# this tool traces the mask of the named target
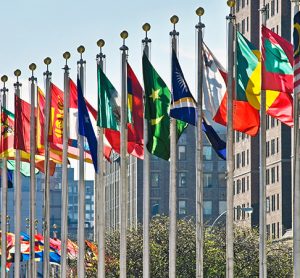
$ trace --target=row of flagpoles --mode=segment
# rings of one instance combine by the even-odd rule
[[[234,164],[233,133],[234,127],[233,102],[235,89],[235,60],[234,43],[236,43],[235,18],[232,11],[236,1],[230,0],[227,4],[231,9],[228,19],[228,61],[227,84],[227,200],[226,237],[226,277],[233,277],[234,262],[233,241],[233,182]],[[200,20],[205,11],[200,7],[196,12],[199,18],[196,28],[197,32],[197,91],[198,95],[197,112],[197,121],[196,196],[196,254],[197,258],[196,277],[203,277],[203,140],[202,136],[203,72],[203,45],[202,30],[205,26]],[[122,67],[120,126],[121,143],[120,150],[121,163],[120,176],[120,278],[126,278],[126,232],[128,219],[127,206],[128,193],[127,164],[127,119],[128,115],[127,106],[128,94],[127,81],[128,74],[127,70],[128,48],[125,43],[128,33],[124,31],[120,34],[123,41],[121,48],[121,69]],[[100,124],[97,128],[97,158],[95,180],[95,220],[96,240],[99,246],[98,269],[98,277],[105,278],[105,200],[104,165],[104,136],[105,130]],[[260,277],[266,277],[267,273],[266,262],[266,222],[265,201],[266,195],[265,188],[266,154],[266,92],[262,89],[260,105],[260,200],[259,217],[260,221],[259,268]],[[78,267],[78,277],[84,277],[84,233],[85,201],[84,164],[86,153],[84,147],[84,142],[89,126],[85,121],[90,122],[85,111],[86,105],[82,110],[78,109],[79,185],[78,244],[79,248]],[[50,115],[50,94],[51,74],[48,68],[52,60],[48,58],[44,61],[48,69],[44,73],[46,85],[46,103],[44,131],[45,178],[44,207],[44,254],[43,273],[44,277],[49,277],[49,222],[50,146],[48,139]],[[70,108],[64,104],[62,163],[62,220],[61,277],[66,277],[68,272],[67,261],[68,202],[68,150],[70,135]],[[170,118],[170,177],[169,214],[170,218],[169,241],[169,277],[176,277],[176,205],[177,201],[176,190],[176,143],[177,132],[175,119]],[[143,220],[144,236],[143,251],[143,277],[150,277],[149,233],[150,171],[150,155],[146,145],[149,138],[149,122],[145,115],[144,126],[144,139]],[[294,161],[294,212],[293,216],[294,230],[294,267],[295,277],[300,276],[300,225],[298,217],[300,213],[299,170],[300,161],[299,157],[298,100],[295,96]],[[30,190],[30,238],[34,239],[35,199],[36,184],[35,179],[35,155],[36,151],[35,116],[35,99],[37,94],[36,79],[34,75],[35,65],[31,63],[30,68],[32,73],[30,80],[31,103],[30,128],[30,163],[31,167]],[[2,158],[2,206],[1,210],[2,254],[6,254],[6,238],[7,186],[6,163],[8,158]],[[16,207],[15,233],[20,235],[20,224],[21,180],[19,171],[21,158],[20,150],[16,149],[15,193]],[[77,63],[78,74],[77,91],[78,107],[85,101],[81,101],[85,92],[85,74],[86,64],[83,59],[84,47],[80,46],[78,50],[81,59]],[[71,54],[67,52],[63,55],[66,62],[64,69],[64,103],[69,103],[70,97],[70,82],[68,62]],[[170,32],[172,52],[177,56],[178,34],[175,28],[179,17],[174,16],[170,19],[174,29]],[[144,53],[143,62],[149,59],[149,45],[151,41],[148,37],[150,25],[144,24],[143,29],[147,35],[143,41]],[[36,266],[34,258],[34,241],[31,242],[29,272],[31,277],[36,277]],[[100,52],[97,56],[98,75],[102,71],[105,57],[102,51],[104,40],[98,40]],[[20,261],[20,246],[16,240],[15,263],[15,277],[19,277]],[[21,84],[19,83],[20,71],[16,71],[15,95],[19,96]],[[7,89],[5,85],[7,78],[1,77],[4,84],[2,105],[5,109]],[[266,26],[266,6],[261,10],[263,18],[262,23]],[[6,265],[6,256],[1,256],[1,266]],[[1,277],[5,278],[5,268],[1,268]],[[152,92],[153,102],[157,96]],[[294,9],[298,10],[298,0]],[[295,72],[298,66],[295,59]],[[146,104],[149,96],[145,95]]]

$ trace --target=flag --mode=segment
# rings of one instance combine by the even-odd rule
[[[86,137],[93,162],[94,166],[96,172],[98,172],[97,159],[97,139],[95,135],[89,115],[83,95],[80,81],[81,80],[77,79],[77,83],[78,103],[78,133],[82,136]]]
[[[144,127],[143,118],[143,90],[138,80],[129,64],[127,64],[127,77],[128,99],[128,120],[127,127],[128,131],[127,148],[128,153],[141,159],[145,158],[144,157],[144,151],[143,147],[144,143],[143,134],[143,125]],[[117,130],[106,128],[105,127],[104,132],[107,139],[110,143],[113,149],[118,153],[120,153],[120,132]],[[99,107],[99,112],[102,108],[103,111],[103,107]],[[101,95],[102,99],[104,97]]]
[[[197,125],[197,110],[196,102],[190,91],[187,83],[185,79],[178,60],[176,54],[173,49],[172,54],[172,86],[173,90],[172,94],[173,98],[173,102],[171,106],[170,115],[171,117],[185,122],[195,126]]]
[[[99,127],[111,129],[116,130],[120,130],[120,117],[121,119],[120,108],[121,100],[116,90],[104,73],[102,69],[98,67],[98,111],[97,124]]]
[[[174,51],[172,51],[172,79],[173,97],[174,101],[170,112],[170,116],[174,118],[178,119],[195,126],[197,125],[197,104],[189,89],[188,85],[185,79],[178,60]],[[202,129],[211,145],[216,152],[222,159],[226,160],[226,144],[218,135],[211,125],[209,125],[203,116],[202,121]]]
[[[204,64],[203,77],[203,91],[205,108],[209,114],[209,118],[222,125],[227,126],[227,73],[219,62],[205,44],[203,46],[203,60]],[[239,94],[233,101],[233,129],[247,134],[251,136],[255,136],[258,133],[260,124],[259,113],[256,109],[251,106],[244,94]]]
[[[148,137],[147,148],[150,153],[165,160],[169,160],[170,156],[170,119],[169,115],[171,100],[171,94],[165,83],[161,78],[152,65],[144,52],[143,57],[143,73],[145,88],[145,117],[148,122]],[[178,139],[186,127],[186,123],[176,120],[177,138]]]
[[[241,33],[237,32],[237,95],[240,96],[246,95],[247,100],[255,109],[260,110],[261,77],[261,55],[258,49],[247,40]],[[290,126],[293,126],[293,100],[291,94],[270,90],[266,90],[266,113],[269,115]]]
[[[300,92],[300,12],[297,12],[295,16],[294,17],[294,30],[293,34],[294,52],[294,95],[298,95]]]
[[[72,123],[70,126],[70,134],[69,145],[77,147],[78,127],[78,103],[77,88],[74,82],[70,79],[70,106],[69,113],[70,119],[70,123]],[[85,101],[88,111],[90,115],[90,119],[92,122],[93,127],[96,128],[97,111],[93,108],[91,104],[85,99]],[[111,147],[105,136],[104,137],[104,150],[103,150],[105,158],[109,160],[111,151]],[[84,146],[85,148],[86,153],[90,151],[87,146]]]
[[[266,27],[262,25],[262,90],[266,90],[279,91],[285,93],[292,93],[294,88],[293,81],[293,46],[289,42],[270,30]]]

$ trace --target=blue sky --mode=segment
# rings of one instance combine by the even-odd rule
[[[119,35],[122,30],[126,30],[130,33],[126,43],[129,48],[129,62],[142,83],[141,66],[141,40],[145,37],[141,26],[148,21],[152,26],[149,36],[152,40],[151,53],[151,59],[154,65],[165,81],[170,85],[170,42],[169,33],[172,29],[169,19],[174,14],[179,15],[179,22],[176,28],[179,33],[179,59],[191,89],[194,91],[195,83],[195,25],[198,19],[195,13],[196,8],[201,6],[206,10],[202,20],[206,26],[204,33],[204,38],[206,42],[220,60],[225,64],[226,58],[226,22],[225,18],[229,11],[225,0],[185,1],[157,0],[147,1],[143,0],[115,1],[88,0],[84,1],[72,0],[54,0],[50,1],[32,0],[15,0],[13,1],[4,1],[1,6],[2,14],[0,19],[1,29],[0,74],[7,74],[10,78],[10,83],[15,82],[13,75],[14,70],[18,68],[22,70],[23,86],[23,98],[28,100],[26,84],[29,74],[28,65],[32,62],[37,64],[36,74],[39,85],[43,87],[44,58],[50,56],[53,61],[50,68],[53,74],[53,82],[60,87],[63,88],[63,72],[61,68],[65,65],[62,57],[63,51],[71,51],[71,59],[69,63],[71,69],[71,78],[76,79],[76,62],[80,56],[76,50],[79,45],[85,45],[86,51],[84,58],[87,62],[87,85],[86,97],[95,103],[97,93],[96,86],[96,70],[95,57],[98,52],[96,41],[101,38],[105,40],[106,44],[103,50],[107,56],[106,71],[108,76],[119,91],[120,85],[120,53],[119,48],[122,43]],[[13,107],[13,98],[9,97],[9,107]]]
[[[230,12],[225,0],[206,0],[202,1],[188,0],[157,0],[147,1],[143,0],[115,1],[88,0],[84,1],[72,0],[53,0],[49,1],[33,0],[15,0],[11,1],[2,1],[0,23],[1,28],[0,53],[0,75],[5,74],[9,76],[8,86],[10,90],[8,98],[8,108],[13,111],[13,84],[16,80],[12,74],[18,67],[22,72],[22,98],[29,101],[28,84],[29,71],[28,66],[33,62],[37,64],[36,76],[40,87],[44,88],[43,73],[46,68],[42,60],[48,56],[52,58],[50,69],[52,73],[52,80],[58,87],[63,88],[63,72],[64,60],[61,55],[67,50],[72,54],[69,62],[71,78],[76,82],[78,54],[76,48],[82,44],[87,49],[83,56],[87,63],[86,82],[86,97],[95,107],[97,102],[96,64],[95,57],[99,50],[96,44],[97,40],[101,38],[105,40],[106,44],[103,50],[107,57],[106,64],[106,73],[116,87],[120,92],[120,47],[122,43],[120,32],[124,30],[128,31],[129,37],[126,41],[129,51],[129,62],[142,84],[142,50],[141,41],[145,35],[142,26],[146,21],[152,25],[148,36],[152,39],[151,52],[151,61],[163,79],[170,85],[170,40],[169,33],[173,28],[169,20],[172,15],[177,14],[180,20],[176,27],[179,34],[179,58],[184,74],[193,94],[195,86],[195,64],[195,25],[199,22],[194,10],[201,6],[206,10],[202,20],[206,26],[204,33],[204,39],[219,60],[226,66],[226,15]]]

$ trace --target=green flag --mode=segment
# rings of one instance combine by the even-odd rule
[[[171,93],[165,83],[154,69],[146,55],[144,53],[143,58],[143,72],[145,92],[145,117],[148,122],[148,137],[147,148],[150,153],[165,160],[169,160],[170,156],[170,118],[169,116],[171,100]],[[177,140],[188,125],[184,122],[176,120],[177,128]]]
[[[100,67],[98,67],[98,73],[97,71],[98,79],[98,115],[97,126],[101,127],[115,130],[119,130],[120,118],[120,99],[116,90],[104,73]]]

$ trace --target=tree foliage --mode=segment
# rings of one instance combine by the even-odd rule
[[[239,227],[235,227],[234,250],[234,273],[235,277],[258,277],[259,257],[258,251],[259,243],[259,237],[257,229],[252,229]],[[168,248],[169,238],[168,229],[169,221],[168,217],[160,216],[152,219],[150,226],[150,245],[151,277],[169,277],[168,268],[169,260]],[[192,277],[196,277],[196,254],[195,223],[191,220],[182,219],[177,222],[177,277],[181,278]],[[226,236],[224,228],[216,227],[215,228],[207,227],[204,234],[204,277],[225,277],[226,269]],[[293,270],[292,255],[292,247],[290,243],[281,241],[268,241],[266,250],[268,258],[267,264],[268,270],[268,277],[292,277]],[[136,229],[129,230],[127,238],[127,277],[142,277],[143,267],[143,233],[142,226],[138,225]],[[119,277],[119,231],[114,231],[106,234],[106,278]],[[86,255],[87,277],[96,277],[97,262],[90,255]]]

